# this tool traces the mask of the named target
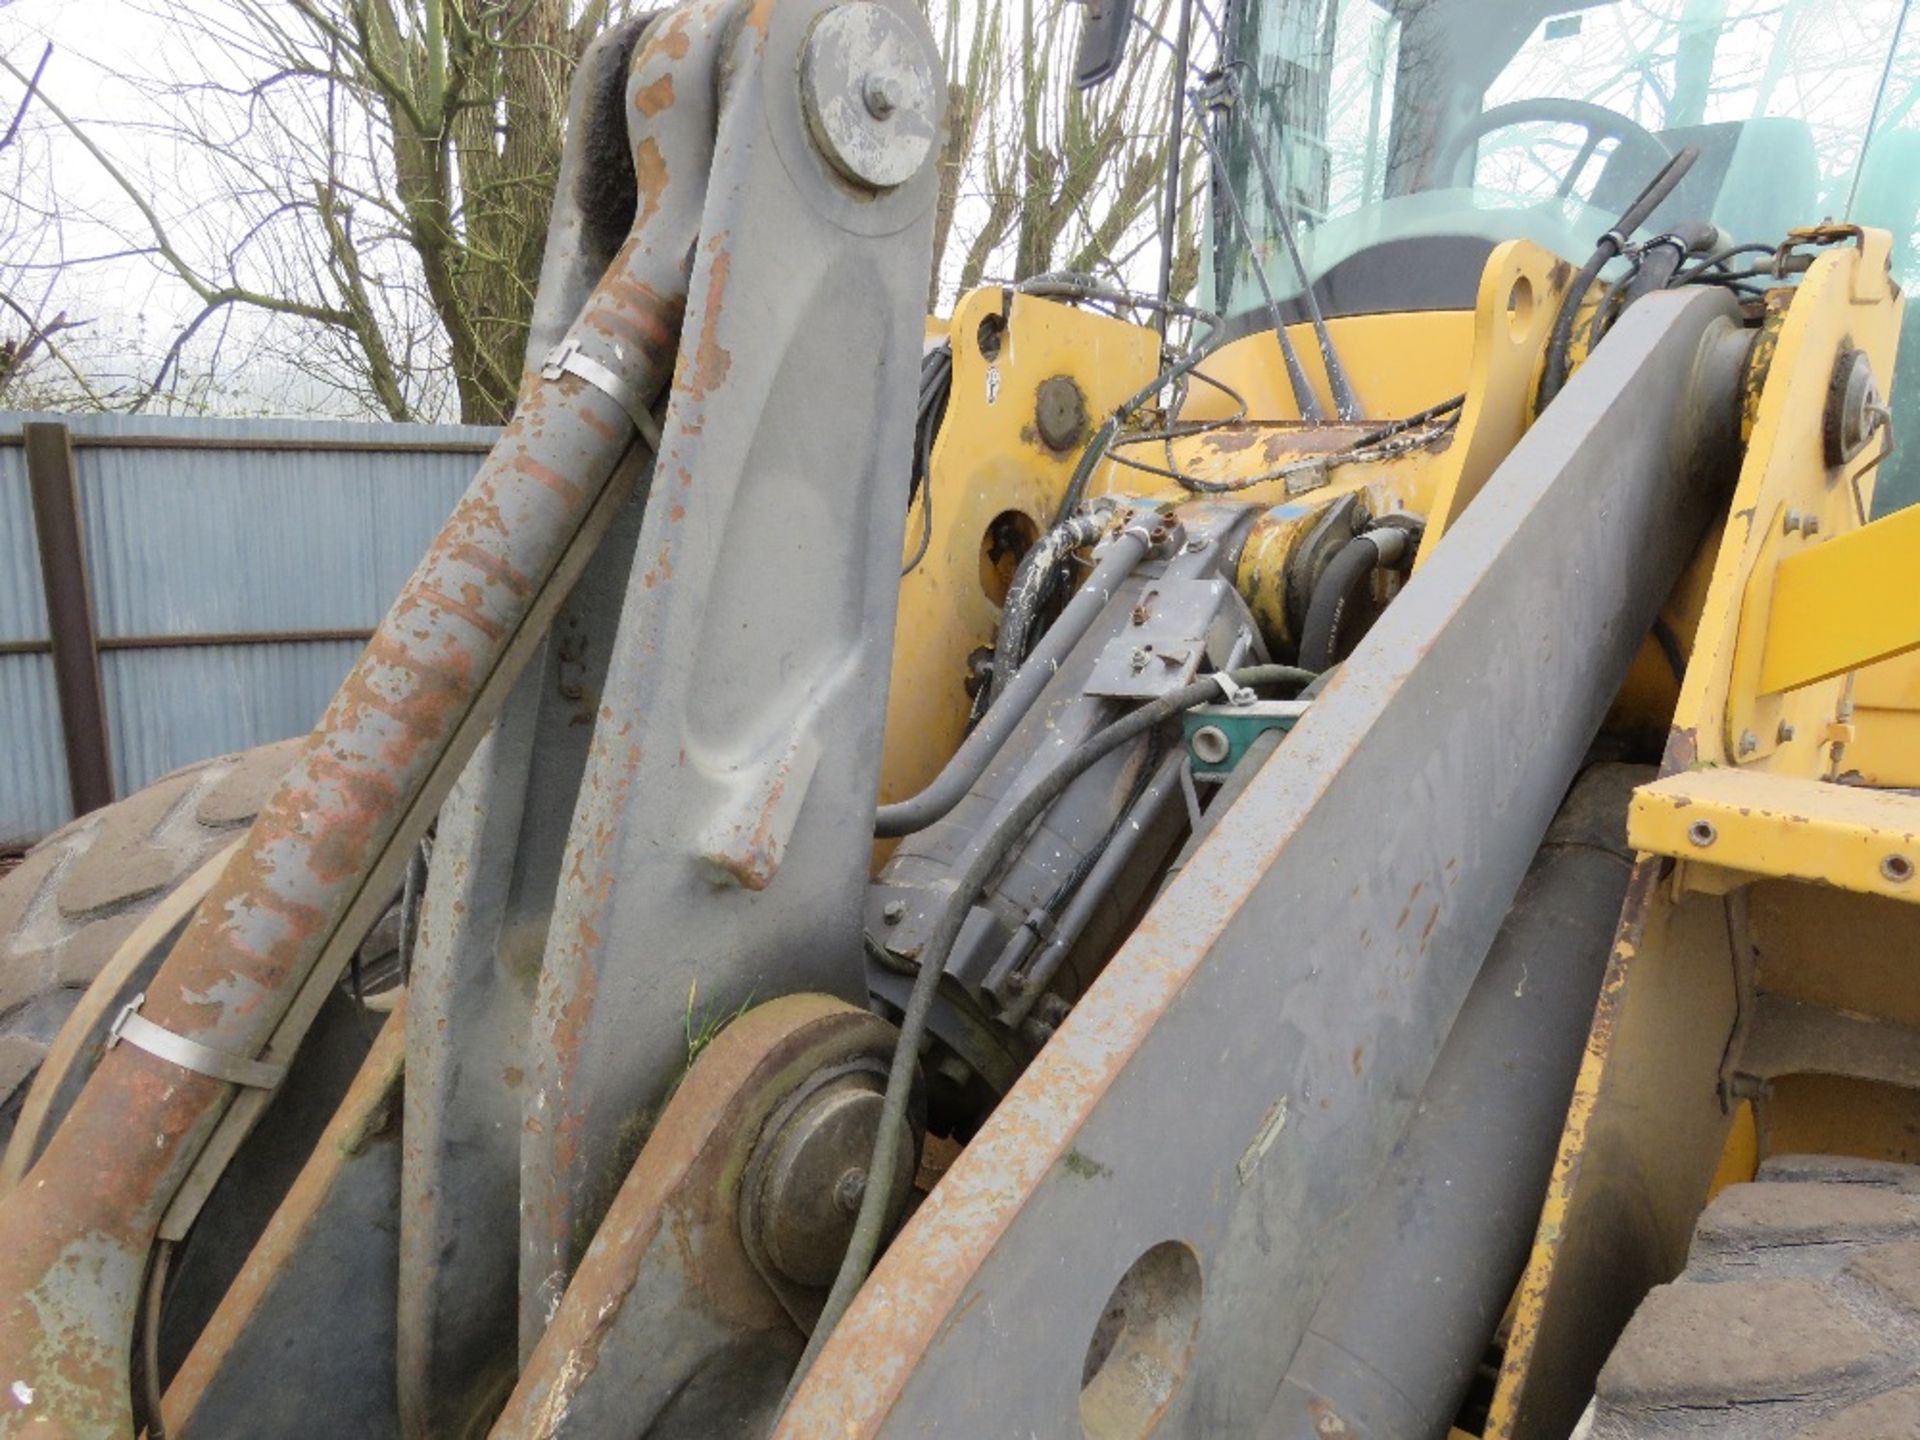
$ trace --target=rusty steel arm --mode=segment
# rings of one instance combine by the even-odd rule
[[[525,378],[516,415],[345,681],[289,775],[147,989],[144,1018],[199,1045],[247,1058],[289,1050],[299,1037],[289,1012],[326,985],[380,911],[395,877],[610,517],[649,466],[635,419],[666,384],[675,356],[712,142],[711,90],[696,84],[676,103],[672,83],[696,19],[708,24],[727,7],[709,4],[656,25],[634,63],[636,217],[631,232],[567,336],[577,351],[618,382],[618,397],[557,364]],[[126,1435],[131,1424],[127,1360],[137,1290],[154,1235],[235,1097],[235,1087],[124,1044],[109,1050],[35,1168],[0,1201],[0,1361],[11,1402],[0,1408],[0,1434]]]

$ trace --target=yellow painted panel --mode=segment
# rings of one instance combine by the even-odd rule
[[[1883,384],[1890,375],[1904,301],[1886,275],[1886,234],[1870,231],[1857,243],[1836,244],[1819,252],[1793,292],[1784,320],[1772,332],[1771,358],[1751,366],[1760,393],[1749,397],[1753,424],[1676,715],[1674,759],[1756,767],[1794,776],[1822,773],[1824,731],[1841,699],[1838,679],[1785,694],[1769,693],[1760,682],[1762,655],[1776,601],[1774,581],[1781,563],[1817,546],[1802,527],[1785,528],[1790,512],[1814,518],[1820,536],[1836,536],[1857,527],[1855,483],[1868,498],[1872,482],[1866,454],[1836,472],[1826,466],[1823,435],[1828,393],[1838,354],[1848,345],[1865,351]]]
[[[1759,686],[1764,694],[1790,690],[1920,647],[1920,603],[1916,603],[1916,577],[1920,577],[1920,507],[1912,507],[1783,558],[1775,572]]]
[[[1397,313],[1331,318],[1327,329],[1367,419],[1378,422],[1415,413],[1459,393],[1474,340],[1474,312],[1461,310]],[[1289,388],[1278,343],[1270,330],[1230,342],[1200,367],[1202,373],[1245,400],[1250,418],[1299,420],[1299,412]],[[1304,323],[1287,327],[1287,333],[1328,415],[1333,415],[1333,403],[1311,326]],[[1222,419],[1235,413],[1234,398],[1204,381],[1192,386],[1180,417],[1185,420]]]
[[[1628,838],[1634,849],[1748,874],[1796,878],[1908,901],[1920,901],[1920,796],[1733,769],[1702,769],[1675,773],[1636,790],[1629,813]]]
[[[1854,734],[1843,755],[1842,771],[1870,786],[1920,788],[1920,648],[1860,670],[1853,679]]]
[[[987,585],[997,567],[982,561],[996,518],[1011,512],[1035,535],[1050,523],[1077,461],[1081,444],[1054,451],[1036,433],[1037,387],[1063,375],[1079,386],[1088,412],[1082,442],[1103,417],[1152,378],[1160,364],[1157,333],[1098,313],[997,289],[983,289],[962,297],[948,326],[954,353],[951,399],[931,460],[932,534],[927,554],[901,581],[881,787],[883,804],[914,794],[933,777],[961,740],[969,712],[968,657],[976,648],[992,645],[999,618],[998,596]],[[920,545],[927,521],[923,497],[908,514],[903,565]],[[987,326],[999,339],[991,356],[982,349],[982,324],[993,316],[1006,322]]]
[[[1453,472],[1439,490],[1427,518],[1428,530],[1415,568],[1433,553],[1433,544],[1457,519],[1515,445],[1530,421],[1534,384],[1567,280],[1567,265],[1549,252],[1527,241],[1508,241],[1494,250],[1481,276],[1473,318],[1474,332]]]

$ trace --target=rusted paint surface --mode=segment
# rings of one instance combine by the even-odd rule
[[[387,1018],[340,1105],[225,1297],[196,1341],[162,1400],[168,1430],[176,1434],[191,1423],[193,1412],[234,1347],[268,1297],[289,1257],[302,1243],[308,1227],[348,1159],[364,1145],[370,1135],[395,1122],[405,1055],[405,994]]]
[[[717,98],[708,181],[687,307],[658,466],[572,827],[531,1023],[522,1143],[521,1350],[530,1356],[684,1063],[689,1007],[695,1028],[755,1000],[796,990],[864,994],[857,937],[882,742],[885,674],[906,506],[896,458],[907,451],[924,334],[924,273],[934,197],[933,169],[854,206],[813,155],[793,78],[812,26],[830,0],[786,0],[768,7],[764,30],[731,8],[726,25],[692,25],[670,117]],[[928,51],[934,51],[918,10],[893,2]],[[862,384],[847,386],[842,360],[860,354]]]
[[[471,747],[487,717],[474,706],[484,687],[494,708],[505,696],[503,662],[543,588],[631,444],[634,426],[618,401],[572,376],[550,379],[526,378],[516,415],[327,710],[295,766],[147,989],[146,1017],[165,1028],[239,1055],[258,1055],[308,972],[359,902],[363,880],[389,855],[409,846],[432,817],[422,804],[430,781],[449,784],[460,757],[448,752],[457,734]],[[0,1256],[0,1349],[23,1388],[0,1411],[0,1436],[52,1422],[79,1434],[123,1432],[130,1414],[123,1363],[112,1377],[82,1356],[126,1353],[135,1287],[158,1221],[232,1095],[228,1087],[121,1045],[107,1055],[28,1179],[0,1201],[0,1230],[17,1239]],[[711,136],[711,117],[683,102],[651,119],[667,161],[629,241],[590,297],[573,334],[602,350],[634,394],[649,398],[664,385],[675,349]],[[641,47],[633,83],[644,85],[677,43],[670,32]],[[664,201],[667,170],[687,176],[685,203]]]
[[[741,1239],[739,1185],[766,1118],[797,1086],[820,1070],[889,1053],[895,1033],[890,1025],[835,998],[800,994],[771,1001],[732,1021],[702,1052],[675,1093],[625,1181],[492,1432],[500,1440],[606,1435],[615,1416],[621,1433],[638,1433],[717,1351],[741,1335],[787,1325],[786,1312],[753,1265]]]
[[[693,401],[704,402],[712,391],[724,383],[731,365],[731,354],[718,342],[717,331],[732,263],[725,232],[711,236],[705,243],[710,256],[710,296],[698,340],[690,361],[676,377],[676,384]]]
[[[644,117],[650,118],[669,106],[673,100],[673,80],[671,75],[661,75],[656,79],[636,89],[633,99],[634,108]]]
[[[1514,1404],[1519,1385],[1531,1361],[1554,1260],[1562,1240],[1568,1206],[1584,1156],[1603,1074],[1611,1056],[1624,993],[1643,941],[1650,901],[1660,882],[1661,862],[1645,858],[1636,863],[1623,909],[1620,929],[1603,979],[1583,1059],[1542,1210],[1533,1249],[1517,1291],[1512,1324],[1487,1435],[1504,1440],[1511,1436]]]

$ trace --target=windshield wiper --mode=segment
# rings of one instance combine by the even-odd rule
[[[1324,422],[1326,416],[1287,333],[1284,318],[1258,257],[1254,255],[1252,269],[1271,319],[1287,373],[1291,390],[1302,419],[1311,422]],[[1183,88],[1201,143],[1207,152],[1213,172],[1251,255],[1253,248],[1253,235],[1225,164],[1206,123],[1206,115],[1198,93]]]
[[[1294,233],[1294,210],[1282,203],[1265,150],[1259,143],[1244,109],[1235,103],[1229,107],[1240,115],[1243,131],[1260,176],[1268,209],[1274,216],[1301,288],[1301,297],[1313,327],[1339,420],[1349,422],[1361,419],[1361,411],[1347,374],[1339,358],[1322,313]]]

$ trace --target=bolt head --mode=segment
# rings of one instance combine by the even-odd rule
[[[903,185],[924,171],[938,139],[942,103],[936,76],[940,68],[923,29],[875,0],[848,0],[820,14],[809,30],[799,74],[802,108],[812,140],[825,160],[845,179],[869,190],[884,191]]]
[[[1738,742],[1738,754],[1747,755],[1754,753],[1757,749],[1759,744],[1758,736],[1751,730],[1744,730],[1740,734]]]
[[[842,1213],[850,1216],[858,1213],[867,1183],[867,1173],[864,1168],[852,1167],[844,1172],[836,1183],[834,1191],[834,1204]]]
[[[884,121],[890,117],[898,107],[900,100],[897,84],[884,74],[874,73],[867,76],[862,87],[862,97],[867,113],[875,119]]]
[[[1777,739],[1779,743],[1784,744],[1790,741],[1795,737],[1796,729],[1790,722],[1783,720],[1778,724]]]
[[[906,901],[899,899],[894,899],[886,902],[882,911],[882,920],[889,925],[896,925],[905,917],[907,910]]]

